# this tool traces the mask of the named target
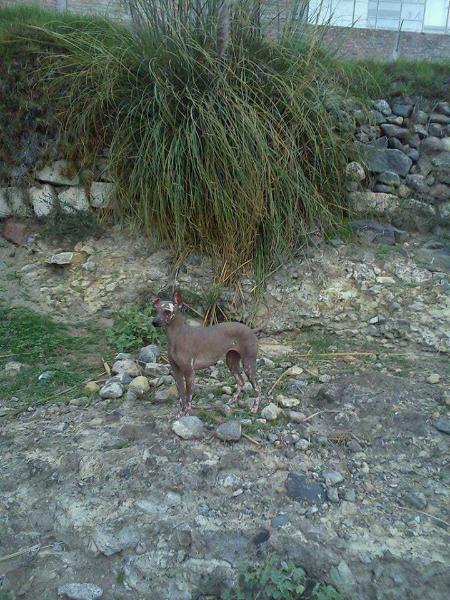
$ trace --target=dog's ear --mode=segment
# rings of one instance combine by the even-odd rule
[[[173,302],[177,305],[181,306],[183,302],[182,297],[180,290],[175,290],[173,294]]]
[[[152,302],[156,307],[157,303],[158,305],[160,301],[159,295],[158,297],[157,295],[153,293],[152,296]]]

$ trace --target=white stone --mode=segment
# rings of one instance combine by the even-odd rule
[[[427,382],[431,384],[435,384],[439,383],[440,379],[440,375],[436,373],[432,373],[434,374],[429,375],[427,379]]]
[[[184,416],[174,422],[172,426],[172,429],[174,433],[183,439],[187,440],[192,439],[201,439],[204,435],[204,427],[202,421],[198,417],[192,416]]]
[[[54,207],[56,197],[56,193],[53,187],[47,184],[41,187],[34,187],[30,188],[29,193],[30,200],[35,214],[38,218],[46,217]]]
[[[276,401],[284,408],[292,408],[297,406],[300,404],[300,400],[295,398],[289,398],[284,396],[280,394],[276,397]]]
[[[286,372],[286,374],[287,376],[296,377],[301,375],[304,371],[305,370],[297,365],[293,365],[293,366],[289,368]]]
[[[140,369],[138,365],[134,360],[128,359],[124,359],[115,361],[112,367],[112,374],[120,374],[125,373],[131,377],[138,377],[140,374]]]
[[[361,214],[365,214],[390,215],[398,210],[399,206],[399,198],[394,195],[386,193],[380,193],[369,191],[365,191],[361,192],[352,192],[347,196],[355,212]]]
[[[47,259],[47,263],[49,264],[64,265],[70,264],[72,262],[74,254],[73,252],[62,252],[51,256]]]
[[[273,421],[277,419],[279,415],[283,412],[282,409],[273,403],[269,403],[261,412],[261,416],[266,419],[270,421]]]
[[[99,394],[101,398],[106,399],[113,399],[121,397],[123,394],[123,388],[121,384],[117,382],[108,382],[100,389]]]
[[[97,600],[103,596],[103,590],[99,587],[90,583],[70,583],[58,587],[58,596],[63,596],[71,600]]]
[[[74,166],[69,161],[63,160],[59,160],[49,165],[47,165],[42,169],[36,173],[35,177],[40,181],[61,185],[67,185],[71,186],[79,184],[79,177],[78,173],[71,176],[67,175],[74,171]]]
[[[346,175],[353,180],[358,181],[363,181],[365,178],[365,172],[363,166],[359,163],[355,161],[348,163],[345,170]]]
[[[143,393],[147,392],[150,388],[150,386],[147,378],[143,376],[138,376],[131,381],[128,388],[136,390],[138,392]]]
[[[114,184],[106,182],[92,182],[90,190],[90,203],[92,207],[97,208],[103,208],[107,206],[111,201],[113,197],[114,189]]]
[[[62,210],[71,213],[79,211],[87,211],[90,207],[86,192],[83,187],[78,186],[76,187],[70,187],[61,192],[58,196],[58,199]]]

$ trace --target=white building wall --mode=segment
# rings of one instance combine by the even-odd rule
[[[309,20],[314,23],[340,26],[396,30],[422,32],[450,33],[449,26],[449,18],[450,0],[310,0],[309,5]]]

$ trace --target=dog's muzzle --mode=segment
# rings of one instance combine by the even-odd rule
[[[153,326],[157,327],[161,327],[162,326],[162,322],[160,318],[158,317],[156,317],[152,322]]]

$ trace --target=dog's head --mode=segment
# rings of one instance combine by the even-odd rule
[[[173,293],[173,297],[172,301],[161,300],[158,295],[152,294],[152,301],[156,311],[156,316],[152,321],[154,326],[159,327],[167,327],[171,323],[178,312],[181,311],[183,304],[181,292],[177,290]]]

